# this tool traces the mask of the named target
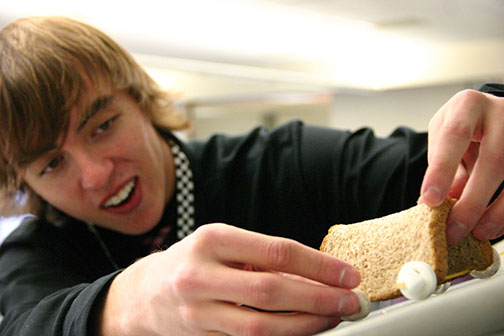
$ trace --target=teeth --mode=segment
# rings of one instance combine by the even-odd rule
[[[119,205],[122,202],[127,199],[133,189],[135,185],[135,179],[134,179],[125,186],[114,196],[107,200],[107,201],[104,205],[104,207],[108,207],[115,206]]]

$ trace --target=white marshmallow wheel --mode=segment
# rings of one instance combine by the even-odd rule
[[[491,248],[493,249],[493,263],[486,270],[480,271],[473,271],[469,274],[474,277],[480,279],[485,279],[490,277],[494,275],[499,271],[501,264],[501,259],[499,254],[495,248]]]
[[[419,261],[413,261],[404,264],[399,272],[397,279],[397,283],[402,295],[411,300],[423,300],[434,294],[437,288],[437,278],[432,267],[427,263]]]
[[[356,313],[352,315],[343,317],[341,319],[345,321],[356,321],[365,318],[370,312],[371,308],[371,304],[370,300],[365,293],[358,289],[352,289],[352,293],[353,291],[357,296],[359,300],[360,307],[359,312]]]

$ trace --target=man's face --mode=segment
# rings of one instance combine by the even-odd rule
[[[99,92],[91,91],[84,95],[79,103],[71,109],[68,133],[59,149],[46,153],[29,165],[25,175],[25,182],[40,196],[55,207],[73,217],[127,234],[140,234],[146,232],[155,226],[160,219],[165,205],[173,194],[175,178],[172,155],[168,145],[155,130],[151,122],[140,110],[137,104],[126,92],[104,89]]]

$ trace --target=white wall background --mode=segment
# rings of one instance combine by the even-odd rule
[[[420,131],[427,130],[428,122],[435,112],[452,96],[459,91],[468,88],[476,88],[480,85],[462,83],[443,86],[436,86],[379,92],[361,96],[341,95],[335,96],[330,118],[330,126],[354,129],[364,126],[372,127],[377,135],[386,136],[398,126],[407,126]]]
[[[482,83],[460,83],[454,84],[374,92],[349,93],[345,94],[339,93],[331,95],[330,99],[317,103],[288,104],[256,103],[252,104],[248,102],[230,104],[226,103],[209,106],[194,107],[195,129],[193,136],[197,138],[205,138],[216,132],[232,134],[237,134],[245,132],[256,125],[265,124],[269,126],[276,126],[293,119],[301,119],[307,123],[343,129],[355,130],[362,127],[372,127],[378,136],[386,136],[399,126],[406,126],[419,131],[426,131],[429,120],[439,108],[457,92],[469,88],[478,88]]]

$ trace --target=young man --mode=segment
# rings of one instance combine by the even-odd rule
[[[387,214],[415,204],[421,191],[421,201],[435,207],[448,193],[460,199],[449,218],[448,239],[455,242],[471,231],[480,239],[498,238],[503,232],[504,205],[500,197],[486,207],[504,177],[504,98],[475,91],[462,91],[446,103],[431,120],[429,136],[400,128],[387,139],[375,138],[370,130],[350,132],[310,127],[294,121],[271,132],[260,128],[240,137],[215,136],[206,141],[182,142],[171,133],[188,125],[171,107],[171,98],[161,91],[127,53],[104,34],[87,25],[66,18],[30,18],[13,22],[0,31],[0,184],[5,208],[21,203],[36,217],[29,217],[6,239],[0,250],[0,310],[4,316],[0,329],[1,335],[310,335],[337,325],[342,317],[359,311],[358,298],[349,290],[359,285],[360,274],[351,266],[316,250],[331,224],[348,223]],[[486,91],[503,96],[502,86],[487,86]]]

